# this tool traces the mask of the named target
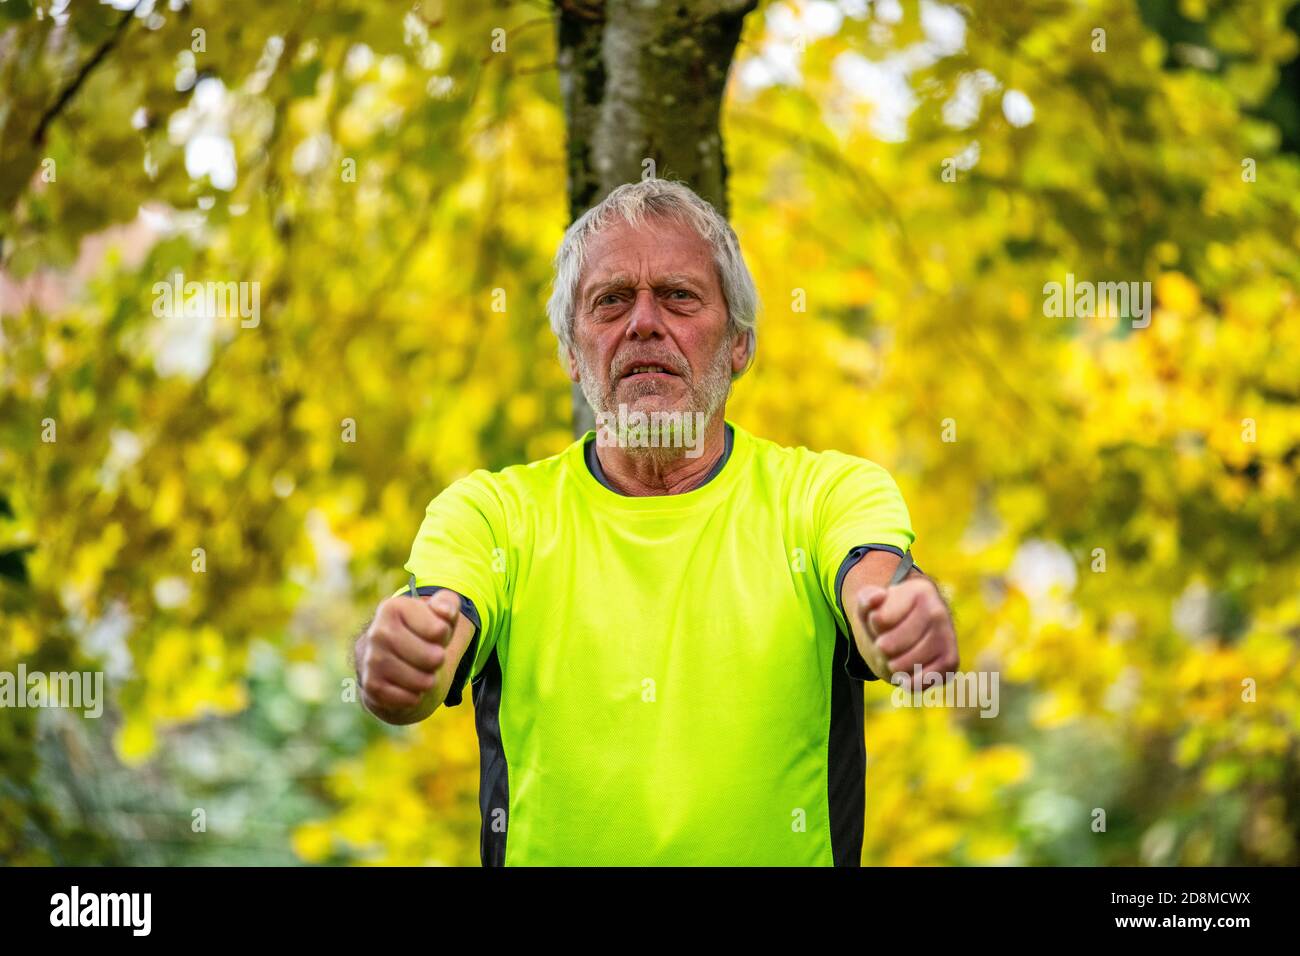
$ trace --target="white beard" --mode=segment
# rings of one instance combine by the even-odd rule
[[[723,412],[732,387],[732,373],[730,357],[731,344],[729,338],[723,341],[710,364],[698,379],[687,379],[688,395],[682,405],[658,410],[664,412],[680,412],[683,416],[701,413],[706,430],[716,415]],[[618,415],[618,402],[615,395],[615,369],[607,369],[603,379],[598,376],[581,351],[575,350],[582,393],[598,417],[603,414]],[[627,453],[665,463],[684,456],[689,449],[678,442],[668,446],[652,447],[630,445],[624,448]],[[632,401],[641,396],[631,396]]]

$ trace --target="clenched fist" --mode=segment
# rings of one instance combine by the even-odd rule
[[[906,683],[910,686],[914,665],[920,664],[923,684],[928,684],[930,672],[943,675],[954,671],[959,663],[957,641],[949,611],[933,582],[918,575],[887,588],[871,585],[862,588],[856,593],[855,609],[870,639],[862,650],[864,658],[878,677],[889,680],[891,671],[907,675]]]
[[[460,605],[456,593],[444,590],[430,597],[395,596],[380,604],[373,621],[356,645],[357,672],[364,705],[382,719],[398,723],[421,719],[434,709],[445,695],[449,681],[441,678],[448,655],[448,648],[460,617]],[[430,694],[439,685],[441,694]]]

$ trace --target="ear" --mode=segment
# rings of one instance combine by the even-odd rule
[[[580,383],[580,378],[576,356],[571,346],[566,349],[566,371],[571,381],[575,383]]]
[[[740,375],[745,368],[750,356],[750,343],[749,332],[742,331],[737,333],[733,341],[731,352],[732,379],[734,379]]]

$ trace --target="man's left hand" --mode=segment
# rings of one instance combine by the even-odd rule
[[[936,679],[925,676],[930,673],[939,673],[938,682],[946,681],[946,675],[956,670],[959,660],[956,637],[950,613],[935,584],[928,577],[915,573],[909,579],[888,588],[871,585],[863,586],[856,595],[855,604],[859,618],[865,625],[869,636],[893,672],[903,672],[906,676],[905,686],[910,686],[916,664],[921,666],[921,686],[926,686]],[[877,674],[884,679],[889,674]]]

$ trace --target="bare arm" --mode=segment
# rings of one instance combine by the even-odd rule
[[[860,654],[879,678],[888,679],[891,673],[902,671],[911,676],[915,664],[921,665],[923,675],[934,671],[943,674],[956,670],[959,660],[957,642],[950,613],[934,582],[914,568],[902,583],[890,587],[889,582],[901,560],[891,552],[875,550],[867,553],[846,575],[841,588],[841,601]]]
[[[354,646],[354,660],[363,707],[380,719],[395,726],[416,723],[430,716],[445,700],[461,660],[474,634],[474,624],[460,612],[460,595],[446,589],[431,597],[397,596],[384,601]]]

